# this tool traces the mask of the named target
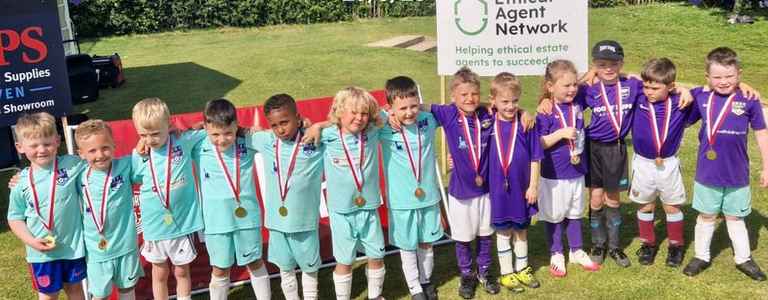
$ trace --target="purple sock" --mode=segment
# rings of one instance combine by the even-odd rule
[[[558,253],[563,253],[562,236],[562,226],[564,221],[558,223],[554,223],[546,222],[546,228],[545,226],[547,242],[550,246],[550,250],[551,254]]]
[[[582,234],[581,230],[582,224],[582,219],[567,219],[563,222],[567,222],[566,228],[566,232],[569,244],[571,251],[581,249],[583,245],[582,240]]]
[[[460,272],[462,276],[466,276],[472,274],[472,252],[471,247],[469,242],[464,242],[456,241],[455,246],[457,261]]]
[[[481,236],[477,238],[478,250],[477,259],[478,269],[478,275],[483,276],[487,275],[491,264],[491,254],[492,236]]]

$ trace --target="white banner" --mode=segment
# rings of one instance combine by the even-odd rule
[[[493,76],[504,71],[519,75],[540,75],[544,73],[546,64],[557,59],[568,59],[575,63],[580,73],[586,71],[588,64],[588,0],[441,0],[436,2],[437,17],[438,75],[451,75],[463,66],[467,66],[482,76]]]

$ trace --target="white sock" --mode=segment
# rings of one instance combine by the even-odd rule
[[[419,276],[418,259],[416,251],[411,251],[401,250],[400,253],[404,278],[409,289],[411,296],[422,292],[421,283],[420,285]]]
[[[317,271],[312,273],[302,273],[302,284],[303,296],[304,300],[314,300],[318,299],[318,281],[317,277],[318,275]]]
[[[366,272],[368,284],[368,299],[375,299],[381,296],[386,271],[384,267],[378,269],[374,269],[366,268]]]
[[[434,266],[434,255],[433,248],[430,247],[429,249],[425,249],[419,248],[417,250],[418,261],[419,273],[419,280],[421,284],[426,284],[430,283],[431,278]]]
[[[352,273],[343,275],[339,275],[334,272],[333,274],[333,278],[337,300],[349,300],[351,296],[352,278]]]
[[[701,219],[697,219],[695,227],[695,235],[694,239],[695,251],[695,257],[708,262],[710,261],[710,246],[711,242],[715,229],[715,223],[702,221]]]
[[[123,293],[119,293],[119,295],[118,299],[121,300],[135,300],[135,290],[130,290],[129,292]]]
[[[736,264],[741,264],[750,260],[751,255],[750,251],[749,238],[747,230],[745,223],[743,219],[737,220],[727,220],[726,222],[728,233],[732,243],[734,254],[734,260]]]
[[[211,280],[209,284],[209,295],[211,300],[226,300],[228,295],[230,279],[227,277],[217,277],[212,274]]]
[[[190,296],[179,296],[175,299],[180,300],[191,300],[192,298],[191,294]]]
[[[500,271],[501,275],[505,275],[513,273],[514,271],[512,252],[512,249],[510,243],[511,236],[502,234],[503,233],[497,233],[497,250],[499,261],[500,267]]]
[[[281,286],[284,296],[286,300],[300,300],[297,280],[295,272],[291,271],[287,272],[283,271],[280,271],[281,282]]]
[[[515,270],[518,272],[522,270],[528,266],[528,247],[527,240],[516,240],[512,243],[514,244],[515,262]]]
[[[250,279],[254,294],[258,300],[269,300],[271,297],[271,290],[270,281],[266,267],[262,263],[261,267],[250,274],[251,275]]]

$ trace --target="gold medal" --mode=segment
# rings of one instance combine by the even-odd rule
[[[357,196],[354,200],[356,206],[361,207],[363,207],[366,203],[366,201],[364,197],[362,196]]]
[[[106,250],[108,245],[108,243],[106,239],[102,238],[98,243],[98,249],[102,250]]]
[[[56,238],[52,234],[48,234],[48,235],[44,237],[45,243],[49,245],[51,248],[55,248],[56,246]]]
[[[241,206],[238,206],[234,211],[235,216],[239,218],[244,218],[246,215],[247,217],[247,210]]]
[[[281,206],[278,211],[281,216],[284,217],[288,215],[288,211],[286,207],[285,206]]]
[[[663,166],[664,161],[663,158],[659,157],[656,157],[655,162],[656,166],[660,167]]]
[[[414,192],[414,195],[418,198],[423,198],[425,195],[425,193],[422,188],[418,187],[417,187]]]
[[[708,160],[716,160],[717,158],[717,153],[712,149],[711,149],[706,152],[706,156]]]
[[[574,165],[578,165],[581,161],[580,156],[576,155],[572,156],[571,155],[570,163]]]
[[[482,177],[478,175],[478,176],[475,177],[475,183],[477,187],[482,187],[484,183],[484,181]]]
[[[164,215],[163,220],[166,225],[171,225],[173,222],[173,217],[171,213],[169,212],[168,212]]]

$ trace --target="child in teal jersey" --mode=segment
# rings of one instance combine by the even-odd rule
[[[293,270],[298,266],[302,272],[302,285],[303,299],[318,299],[317,272],[321,263],[318,230],[320,197],[324,147],[300,143],[305,132],[293,98],[285,94],[278,94],[269,98],[264,105],[264,112],[272,130],[254,133],[247,140],[246,145],[262,153],[266,168],[263,173],[266,189],[264,202],[265,212],[265,225],[269,230],[269,243],[268,260],[278,266],[280,270],[282,291],[286,299],[300,299],[296,276]]]
[[[433,146],[437,122],[431,113],[420,111],[420,101],[416,84],[410,77],[398,76],[387,81],[386,86],[388,104],[392,107],[389,112],[398,122],[401,129],[397,130],[386,124],[381,133],[381,138],[385,177],[387,178],[387,187],[389,220],[389,241],[400,249],[403,272],[412,299],[437,299],[437,291],[430,282],[434,262],[432,244],[444,235],[441,223],[439,202],[441,198],[435,170],[435,152]]]
[[[166,262],[169,258],[174,267],[173,272],[177,283],[176,287],[177,299],[186,300],[191,299],[191,280],[189,265],[196,257],[192,234],[203,229],[203,225],[198,195],[195,190],[192,161],[192,148],[205,138],[205,133],[197,131],[186,132],[178,137],[169,137],[169,125],[170,113],[165,103],[157,98],[150,98],[139,101],[133,108],[133,121],[142,143],[150,148],[149,155],[143,156],[136,152],[132,155],[133,182],[141,182],[140,205],[144,239],[141,253],[147,261],[152,263],[152,276],[153,294],[155,299],[168,299],[167,278],[172,270]]]
[[[133,211],[133,196],[131,182],[131,158],[113,159],[115,146],[111,129],[103,120],[89,120],[79,125],[74,133],[80,157],[88,162],[88,169],[79,177],[83,212],[82,224],[86,251],[87,269],[89,275],[88,290],[94,299],[107,299],[112,293],[113,285],[119,289],[119,299],[135,299],[134,288],[143,273],[139,260],[135,217]]]
[[[26,246],[26,259],[30,266],[33,278],[33,286],[38,290],[38,299],[57,299],[59,291],[63,288],[69,299],[83,299],[83,292],[81,282],[86,276],[85,248],[83,246],[81,215],[78,199],[78,185],[76,177],[83,171],[85,164],[75,156],[57,156],[57,151],[60,141],[54,117],[46,113],[37,113],[30,115],[24,115],[18,119],[15,131],[18,139],[16,146],[19,153],[24,153],[31,165],[20,173],[18,184],[11,189],[7,216],[9,228]]]
[[[238,127],[235,105],[224,99],[208,101],[204,110],[204,127],[208,137],[194,148],[193,155],[199,165],[203,220],[205,225],[206,243],[212,269],[210,288],[210,299],[227,299],[230,280],[230,268],[235,264],[247,267],[250,273],[251,286],[257,299],[269,299],[271,295],[268,274],[262,260],[261,211],[253,182],[254,152],[246,147],[246,139],[237,135]]]

